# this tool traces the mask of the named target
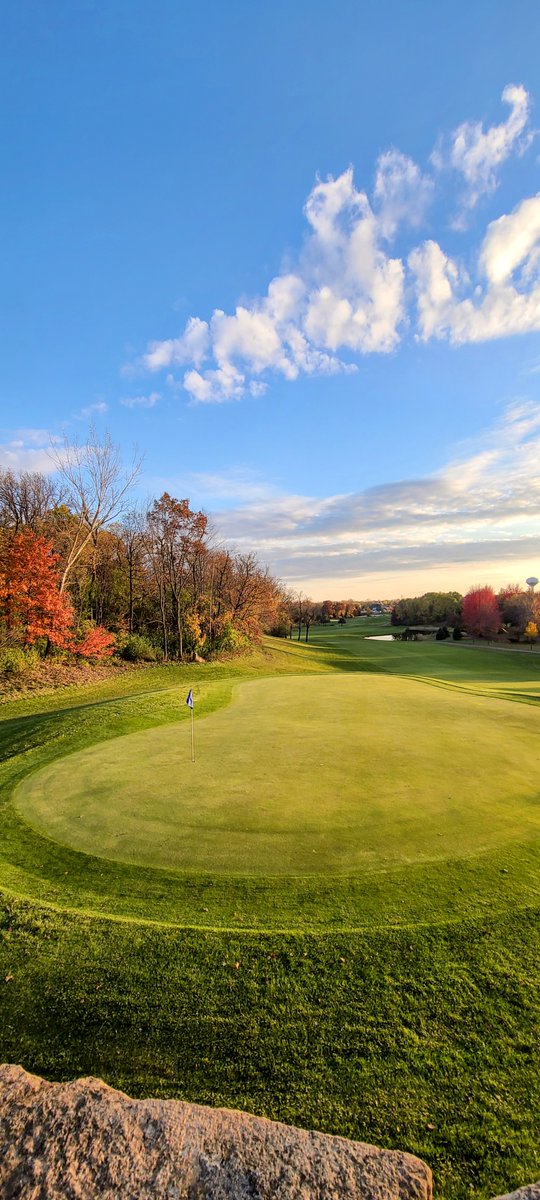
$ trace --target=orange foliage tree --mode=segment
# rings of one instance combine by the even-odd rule
[[[43,637],[52,645],[62,648],[68,645],[72,620],[72,609],[67,597],[59,592],[58,557],[50,541],[26,528],[14,535],[4,535],[0,550],[0,627],[4,640],[28,647]]]

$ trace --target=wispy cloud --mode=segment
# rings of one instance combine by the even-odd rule
[[[450,167],[463,177],[464,187],[460,209],[454,221],[454,228],[462,228],[466,222],[466,213],[476,207],[481,197],[494,191],[498,185],[498,170],[512,153],[522,154],[528,147],[534,135],[529,126],[530,108],[530,97],[523,85],[509,85],[504,88],[501,100],[511,108],[507,120],[484,129],[481,121],[465,121],[451,135],[449,146],[440,145],[431,157],[436,168]]]
[[[418,230],[425,222],[433,196],[444,186],[447,167],[463,179],[462,213],[468,212],[496,188],[500,169],[512,153],[523,153],[531,142],[530,97],[522,85],[507,85],[501,97],[511,110],[506,121],[486,127],[479,121],[466,121],[433,154],[427,172],[396,147],[378,157],[371,193],[356,186],[351,166],[338,176],[316,181],[303,207],[308,228],[294,265],[271,280],[265,294],[238,305],[231,314],[216,307],[208,320],[192,315],[178,337],[152,341],[137,366],[150,373],[167,372],[167,385],[183,387],[193,404],[221,403],[262,394],[273,375],[292,381],[301,376],[355,371],[363,355],[392,353],[410,328],[419,339],[442,338],[455,344],[513,335],[540,328],[540,195],[521,200],[514,210],[490,223],[477,253],[465,263],[450,257],[434,239],[418,243]],[[397,236],[409,239],[409,252],[398,255],[391,250]]]
[[[540,558],[540,405],[527,400],[514,401],[494,428],[487,432],[481,442],[451,460],[440,471],[424,478],[402,481],[342,495],[319,497],[279,495],[274,488],[269,497],[251,495],[227,511],[215,513],[214,520],[220,534],[243,549],[256,547],[275,572],[288,583],[299,585],[305,579],[332,573],[337,594],[343,581],[366,572],[406,572],[430,563],[491,562],[497,558],[511,564],[534,552]]]
[[[197,493],[200,501],[216,503],[233,500],[243,503],[253,504],[268,501],[279,494],[277,488],[258,477],[254,472],[244,468],[234,468],[223,474],[204,472],[194,472],[184,477],[188,489]]]
[[[147,395],[141,395],[125,398],[120,400],[121,405],[128,408],[153,408],[161,398],[161,394],[157,392],[152,392]]]
[[[83,407],[82,407],[77,415],[77,419],[91,419],[96,416],[103,415],[108,412],[109,405],[103,401],[99,401]]]
[[[56,468],[50,453],[51,446],[60,440],[49,435],[48,431],[35,429],[21,429],[16,431],[10,439],[0,444],[0,468],[9,469],[17,471],[40,472],[44,474],[53,474]]]

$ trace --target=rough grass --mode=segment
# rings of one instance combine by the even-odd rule
[[[517,1186],[540,1175],[536,1123],[540,1099],[537,1067],[539,996],[537,963],[540,950],[536,854],[509,843],[484,855],[447,864],[446,911],[428,903],[442,893],[437,878],[411,887],[421,901],[423,924],[400,924],[400,904],[392,902],[392,870],[361,896],[369,928],[345,933],[348,879],[340,900],[339,931],[316,933],[317,915],[331,908],[334,878],[328,877],[327,898],[308,881],[296,900],[295,933],[241,932],[254,897],[231,888],[220,874],[193,876],[191,900],[174,889],[178,873],[122,865],[65,848],[26,826],[11,806],[12,788],[34,770],[104,739],[174,724],[189,685],[207,683],[206,712],[224,712],[233,682],[252,676],[369,671],[421,676],[436,685],[426,689],[435,713],[442,699],[474,697],[481,707],[500,705],[510,721],[536,720],[540,657],[445,646],[362,642],[363,625],[353,624],[320,632],[312,645],[282,644],[250,661],[190,670],[157,668],[78,694],[30,699],[6,707],[0,728],[2,807],[0,879],[4,888],[0,983],[0,1054],[54,1079],[94,1073],[136,1095],[154,1094],[236,1106],[276,1118],[414,1151],[432,1164],[439,1196],[489,1196]],[[263,875],[256,881],[266,926],[278,927],[284,896]],[[201,926],[236,924],[236,930],[147,925],[145,919],[183,922],[189,910]],[[123,920],[89,916],[100,908]],[[501,702],[510,693],[528,706]],[[387,903],[383,929],[373,928]],[[482,786],[488,795],[493,775],[487,774]],[[348,899],[358,912],[359,895]]]

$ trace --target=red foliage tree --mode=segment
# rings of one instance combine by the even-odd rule
[[[114,634],[111,633],[102,626],[94,626],[87,629],[82,637],[79,641],[71,643],[69,648],[75,654],[80,657],[99,659],[111,656],[114,650],[115,640]]]
[[[471,589],[463,601],[463,623],[465,630],[475,636],[489,638],[495,636],[499,630],[501,623],[501,618],[497,600],[492,588],[486,586],[482,588]]]
[[[52,645],[62,648],[68,645],[73,613],[69,601],[59,592],[58,559],[50,540],[27,529],[3,539],[0,554],[0,627],[7,640],[28,646],[40,638],[46,638]]]

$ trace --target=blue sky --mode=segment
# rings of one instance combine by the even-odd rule
[[[145,455],[141,497],[167,490],[211,514],[217,537],[256,552],[286,584],[320,599],[326,596],[389,597],[487,582],[498,586],[540,571],[540,10],[536,1],[456,3],[445,11],[431,0],[241,3],[121,0],[21,0],[5,12],[0,81],[4,180],[0,203],[3,236],[0,464],[50,470],[47,445],[64,432],[83,441],[90,421],[129,450],[136,442]]]

